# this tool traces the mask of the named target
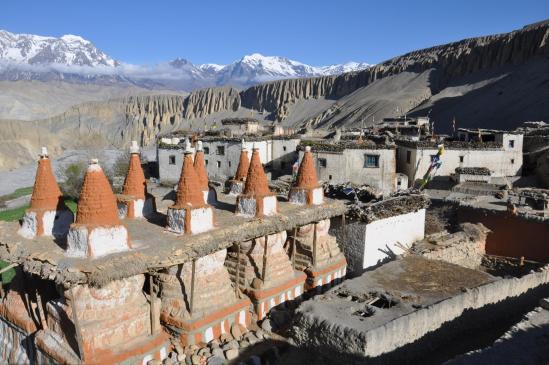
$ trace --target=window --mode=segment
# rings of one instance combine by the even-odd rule
[[[509,148],[514,148],[514,140],[509,140],[508,145],[509,143]]]
[[[510,160],[511,164],[514,164],[515,160],[513,159]]]
[[[324,158],[319,158],[318,161],[320,167],[325,168],[327,167],[327,160]]]
[[[209,152],[209,147],[203,147],[204,154],[207,155],[208,155],[210,151]]]
[[[231,167],[232,163],[231,165],[231,161],[228,161],[228,166]]]
[[[206,167],[208,165],[208,161],[206,158],[205,163]]]
[[[176,163],[176,156],[174,155],[170,155],[169,158],[169,164],[171,165],[175,165]]]
[[[375,168],[379,167],[379,155],[365,155],[365,159],[364,166],[366,168]]]
[[[407,151],[406,157],[406,161],[409,165],[411,162],[411,151]]]
[[[287,151],[287,147],[285,146],[283,146],[283,151]]]
[[[459,156],[459,162],[462,163],[464,162],[464,156]]]
[[[221,166],[221,161],[217,161],[217,167],[220,168]]]
[[[332,180],[332,175],[329,175],[329,180]]]
[[[217,146],[217,150],[216,151],[217,155],[225,155],[225,150],[224,146]]]

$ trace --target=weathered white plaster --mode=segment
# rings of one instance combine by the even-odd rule
[[[388,256],[384,252],[389,249],[396,254],[400,254],[403,252],[401,248],[397,247],[397,242],[404,246],[409,246],[415,241],[424,239],[425,215],[425,208],[418,211],[391,217],[375,221],[366,225],[364,240],[364,244],[363,269],[368,268],[376,265]]]
[[[191,210],[191,218],[190,225],[191,233],[196,234],[200,233],[205,232],[213,228],[213,213],[212,208],[208,206],[209,207],[197,208]]]
[[[91,231],[89,244],[92,249],[93,257],[98,257],[110,254],[112,253],[125,251],[129,249],[127,242],[128,242],[128,232],[124,226],[117,226],[113,227],[101,227],[95,228]]]
[[[138,218],[143,217],[143,213],[145,202],[143,199],[138,199],[133,201],[133,209],[134,209],[133,213],[135,218]]]
[[[269,216],[277,214],[277,201],[276,196],[272,195],[274,196],[267,196],[263,197],[263,214],[267,216]]]
[[[247,198],[241,197],[238,202],[238,209],[237,214],[242,216],[251,217],[255,216],[256,212],[256,200],[251,198]]]
[[[243,191],[245,183],[241,181],[232,181],[230,187],[230,195],[234,195],[235,196],[241,194]]]
[[[25,238],[30,239],[34,238],[37,233],[38,225],[36,213],[32,211],[27,211],[23,217],[21,226],[19,230],[18,229],[18,234]]]
[[[210,342],[214,338],[213,331],[212,327],[208,327],[205,332],[204,335],[206,343]]]
[[[324,194],[323,193],[323,189],[320,187],[313,189],[312,194],[312,204],[317,205],[319,205],[323,203]]]
[[[125,226],[105,227],[95,227],[90,232],[86,226],[78,226],[70,229],[67,238],[67,255],[73,257],[89,257],[93,258],[102,256],[117,252],[125,251],[129,249],[128,244],[128,234]]]
[[[290,192],[289,198],[289,202],[293,204],[304,205],[306,204],[306,191],[303,189],[291,189]]]
[[[67,238],[67,256],[76,257],[87,257],[88,237],[88,229],[84,226],[78,226],[70,229]]]
[[[128,208],[127,202],[119,202],[117,203],[118,213],[118,217],[121,219],[127,218]]]
[[[177,209],[169,208],[167,212],[167,221],[168,229],[176,233],[184,233],[185,225],[185,219],[186,213],[185,209]]]

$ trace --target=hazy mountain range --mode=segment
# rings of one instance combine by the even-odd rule
[[[345,72],[358,71],[370,67],[367,63],[350,62],[343,64],[316,67],[278,56],[266,56],[256,53],[248,55],[227,65],[211,64],[195,64],[181,57],[171,61],[150,66],[144,65],[135,65],[114,59],[99,49],[89,41],[77,35],[65,35],[58,38],[27,34],[16,34],[0,29],[0,80],[16,81],[21,80],[33,80],[48,81],[59,80],[86,83],[108,84],[127,83],[151,89],[169,89],[183,91],[191,91],[197,88],[228,85],[238,87],[246,87],[262,82],[288,78],[309,77],[335,75]]]

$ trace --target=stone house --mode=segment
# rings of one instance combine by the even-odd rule
[[[241,138],[220,136],[207,136],[202,139],[207,173],[212,179],[222,181],[232,178],[236,172],[240,158],[240,154],[243,146],[249,151],[249,158],[253,148],[259,149],[261,160],[265,166],[266,172],[274,178],[281,175],[291,174],[292,167],[298,156],[296,149],[301,139],[292,136],[286,137],[246,137],[243,145]],[[180,140],[179,144],[159,144],[157,151],[157,157],[160,181],[164,183],[174,183],[178,181],[183,161],[183,144]]]
[[[522,148],[522,134],[507,132],[497,132],[492,135],[493,140],[483,138],[482,142],[470,139],[471,134],[458,134],[458,138],[463,138],[464,140],[443,141],[445,151],[441,158],[442,164],[436,173],[437,177],[450,178],[457,168],[466,168],[479,167],[488,168],[493,178],[503,178],[521,175],[523,161]],[[438,152],[437,142],[423,141],[397,140],[397,171],[408,176],[409,183],[413,184],[417,179],[421,179],[431,164],[431,160]]]
[[[395,147],[390,145],[383,144],[346,142],[332,144],[326,143],[313,143],[312,148],[318,177],[321,181],[333,184],[347,183],[348,182],[360,185],[366,184],[377,189],[385,194],[388,194],[397,190],[397,179],[396,168]],[[303,153],[300,152],[300,159]]]

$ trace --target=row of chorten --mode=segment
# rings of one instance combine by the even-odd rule
[[[38,165],[30,206],[23,219],[20,234],[28,238],[39,236],[62,236],[67,234],[68,253],[72,256],[95,257],[131,248],[126,228],[122,224],[120,218],[135,218],[147,216],[147,206],[151,206],[153,199],[146,193],[146,180],[141,164],[138,144],[133,140],[129,166],[121,196],[115,196],[108,180],[96,159],[92,159],[85,174],[77,207],[76,220],[64,203],[62,193],[54,177],[46,148],[42,149]],[[194,157],[188,140],[184,153],[184,159],[174,204],[168,208],[167,221],[167,230],[178,233],[193,234],[203,232],[213,228],[214,224],[213,210],[208,203],[209,188],[202,143],[198,141]],[[248,217],[257,217],[278,214],[278,203],[275,194],[269,190],[268,181],[260,160],[259,149],[253,148],[251,161],[248,157],[248,150],[243,146],[238,167],[231,183],[237,188],[236,214]],[[318,184],[312,154],[307,146],[299,168],[295,186],[290,190],[289,201],[295,204],[321,204],[323,200],[322,188]],[[92,246],[101,247],[100,251]]]

